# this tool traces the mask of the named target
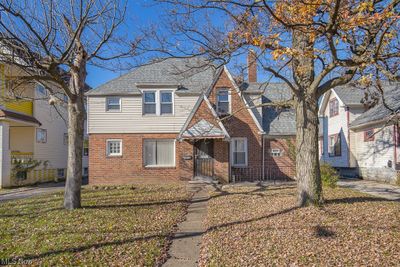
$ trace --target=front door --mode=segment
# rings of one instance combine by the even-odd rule
[[[208,177],[212,177],[214,176],[214,172],[213,147],[213,140],[200,140],[195,143],[195,176]]]

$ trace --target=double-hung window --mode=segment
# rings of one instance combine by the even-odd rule
[[[231,141],[231,157],[232,165],[235,166],[247,166],[247,159],[248,155],[247,146],[247,139],[245,138],[233,138]]]
[[[150,114],[151,115],[164,115],[173,114],[173,91],[169,90],[144,90],[143,93],[143,114],[146,115]]]
[[[341,156],[341,135],[340,133],[338,134],[329,136],[329,156]]]
[[[157,112],[157,106],[156,95],[156,91],[145,91],[143,94],[143,114],[156,114]]]
[[[217,113],[221,115],[229,114],[230,112],[230,98],[229,91],[226,89],[219,89],[217,92]]]
[[[122,156],[122,140],[116,139],[111,139],[106,141],[107,156]]]
[[[175,166],[175,140],[171,139],[149,139],[144,141],[144,163],[145,167],[171,167]]]
[[[333,117],[339,114],[339,103],[337,99],[336,98],[331,100],[330,99],[329,106],[329,111],[330,117]]]
[[[121,109],[121,98],[119,97],[107,97],[106,102],[107,100],[106,106],[106,110],[109,111],[120,111]]]
[[[172,91],[160,91],[160,98],[161,102],[160,113],[161,115],[166,114],[172,114],[173,112],[173,100]]]

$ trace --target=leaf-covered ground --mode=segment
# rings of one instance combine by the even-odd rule
[[[209,202],[207,221],[208,232],[203,236],[201,259],[201,266],[399,266],[400,260],[400,202],[388,201],[352,191],[348,189],[325,189],[324,194],[327,204],[322,208],[296,208],[296,191],[294,187],[287,187],[250,188],[231,188],[224,191],[214,192],[213,197]]]
[[[11,259],[15,262],[24,263],[31,263],[35,265],[93,265],[97,264],[119,266],[155,266],[165,255],[165,251],[169,241],[169,237],[177,222],[182,219],[185,213],[189,196],[184,185],[168,185],[160,186],[152,185],[105,189],[84,188],[82,192],[82,209],[71,211],[62,210],[62,193],[50,194],[28,199],[0,203],[0,260]]]

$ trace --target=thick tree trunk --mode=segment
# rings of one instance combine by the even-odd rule
[[[295,97],[296,107],[296,126],[297,130],[296,149],[296,174],[298,182],[298,201],[300,206],[304,206],[308,204],[319,205],[321,201],[321,197],[322,191],[319,164],[318,139],[318,99],[315,88],[311,86],[314,79],[314,56],[313,48],[314,44],[311,39],[306,28],[302,28],[293,31],[293,47],[298,51],[293,60],[293,75],[298,87],[298,91]]]
[[[83,144],[84,122],[84,108],[83,99],[77,98],[77,101],[70,100],[68,104],[68,121],[69,125],[68,132],[68,158],[67,177],[65,189],[64,202],[64,207],[67,209],[81,208],[81,195],[82,173],[82,158]]]
[[[71,69],[70,74],[71,74],[69,88],[71,95],[68,102],[68,160],[67,177],[64,198],[64,207],[67,209],[75,209],[81,207],[81,196],[82,174],[82,155],[83,147],[84,125],[85,116],[84,97],[84,92],[86,76],[86,53],[82,47],[78,43],[76,56],[74,61],[74,65]]]
[[[298,183],[298,202],[299,206],[304,206],[309,204],[316,205],[320,205],[322,198],[322,192],[319,161],[318,140],[318,105],[316,101],[301,99],[297,99],[296,110],[296,126],[297,130],[296,149],[296,175]]]

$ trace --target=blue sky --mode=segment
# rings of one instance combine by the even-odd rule
[[[159,15],[163,12],[160,6],[155,6],[152,1],[144,0],[128,0],[127,25],[130,29],[134,29],[136,25],[140,25],[144,27],[153,23],[157,23]],[[87,82],[93,89],[100,85],[110,80],[119,76],[125,72],[119,70],[113,71],[101,68],[90,66],[88,66],[88,73]]]

